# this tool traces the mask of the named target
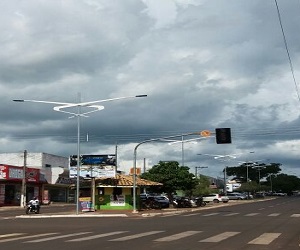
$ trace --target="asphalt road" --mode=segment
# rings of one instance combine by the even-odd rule
[[[148,216],[134,215],[126,217],[90,217],[32,218],[22,218],[0,214],[0,250],[16,249],[29,250],[39,249],[48,250],[57,248],[62,249],[117,249],[146,250],[150,249],[177,250],[210,249],[247,250],[276,249],[293,250],[300,249],[300,197],[285,197],[261,202],[240,202],[235,205],[214,205],[211,209],[201,208],[196,211],[187,211],[183,213],[159,213],[154,216]]]

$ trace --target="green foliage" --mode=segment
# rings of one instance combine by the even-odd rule
[[[209,188],[210,184],[210,182],[209,178],[203,175],[201,175],[199,179],[198,177],[197,180],[198,184],[196,186],[192,191],[191,196],[200,196],[205,195],[211,193],[212,193],[216,192]]]
[[[278,163],[263,164],[265,163],[258,164],[252,163],[245,163],[241,165],[233,167],[227,167],[226,172],[227,170],[227,176],[235,176],[235,180],[236,179],[242,182],[247,182],[247,168],[248,170],[248,181],[254,181],[258,183],[260,179],[258,178],[263,179],[267,177],[271,174],[278,174],[281,170],[280,166],[282,165]]]
[[[300,180],[297,176],[284,174],[279,174],[277,175],[270,175],[267,179],[267,180],[266,184],[270,187],[272,187],[272,191],[278,192],[282,192],[290,194],[292,191],[299,190],[300,188]]]
[[[194,189],[197,184],[197,180],[196,180],[194,175],[189,172],[189,168],[184,166],[179,166],[179,163],[175,161],[165,162],[161,161],[156,165],[154,165],[148,172],[141,174],[141,178],[162,183],[163,187],[160,188],[160,192],[164,192],[168,194],[172,194],[177,190],[181,190],[186,191]]]

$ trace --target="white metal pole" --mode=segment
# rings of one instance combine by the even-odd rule
[[[22,183],[21,192],[20,203],[20,207],[25,207],[26,203],[26,176],[27,160],[27,152],[28,151],[24,150],[24,159],[23,170]]]
[[[80,115],[81,111],[81,107],[79,106],[78,105],[77,112],[77,174],[76,191],[76,214],[79,214],[79,201],[80,193],[79,195],[80,189],[80,167],[81,163],[80,150],[80,121],[81,117]],[[78,94],[78,102],[80,102],[81,97],[79,92]]]

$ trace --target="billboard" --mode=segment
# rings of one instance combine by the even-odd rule
[[[111,155],[105,154],[107,155],[81,155],[80,160],[80,172],[79,177],[89,178],[96,177],[94,178],[107,177],[115,177],[116,171],[116,158],[115,154],[109,154]],[[69,160],[70,178],[76,178],[77,176],[77,155],[72,155]]]

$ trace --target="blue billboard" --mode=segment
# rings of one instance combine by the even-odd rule
[[[81,155],[80,160],[80,177],[89,178],[96,177],[94,178],[107,177],[115,177],[116,171],[116,158],[115,154],[109,154],[104,155]],[[76,178],[77,176],[77,155],[71,155],[69,160],[70,178]]]

